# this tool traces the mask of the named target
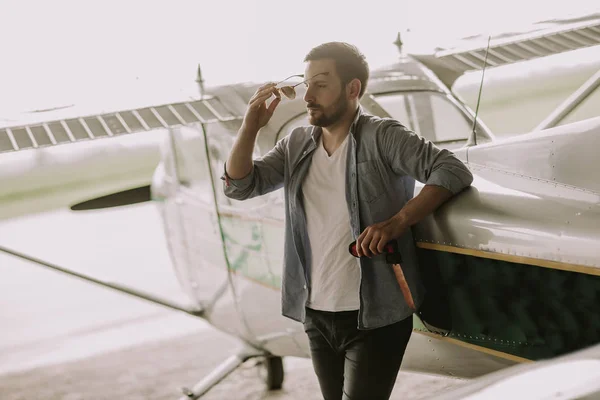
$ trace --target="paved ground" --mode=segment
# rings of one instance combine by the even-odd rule
[[[98,400],[102,399],[153,400],[178,399],[180,386],[191,387],[229,354],[239,344],[233,339],[210,328],[186,336],[142,345],[94,356],[81,360],[52,365],[0,376],[0,399],[5,400],[54,399],[67,400]],[[299,400],[320,399],[318,386],[309,359],[285,359],[286,375],[283,390],[266,392],[251,359],[207,394],[204,398],[208,400],[228,399],[252,400],[256,399]],[[423,399],[446,388],[462,384],[462,381],[401,372],[392,399]]]

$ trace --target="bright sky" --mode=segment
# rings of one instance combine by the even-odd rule
[[[221,0],[217,1],[185,0],[158,1],[146,0],[37,0],[0,0],[0,13],[3,20],[0,29],[2,60],[0,64],[0,117],[28,110],[92,101],[105,103],[133,91],[150,99],[159,93],[174,92],[180,97],[191,93],[197,63],[201,64],[208,85],[251,80],[274,80],[303,71],[303,57],[311,47],[330,40],[343,40],[357,45],[365,54],[372,67],[394,61],[398,51],[392,44],[398,31],[412,30],[402,39],[413,44],[426,42],[437,44],[444,40],[484,32],[501,32],[532,21],[599,11],[598,0],[571,0],[563,2],[510,0],[418,0],[308,0],[295,2],[280,0]]]

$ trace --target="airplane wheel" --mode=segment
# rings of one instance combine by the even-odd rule
[[[266,385],[268,390],[274,390],[281,389],[284,378],[284,371],[282,357],[274,356],[266,357],[258,363],[258,367],[259,375]]]

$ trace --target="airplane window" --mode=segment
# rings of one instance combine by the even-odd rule
[[[434,121],[434,127],[435,137],[434,142],[445,142],[457,140],[467,140],[472,130],[472,126],[463,113],[454,106],[445,96],[438,95],[434,95],[429,97],[433,111]]]
[[[472,129],[471,122],[445,95],[435,92],[406,92],[375,96],[378,103],[393,117],[418,134],[436,143],[463,142],[467,140]]]
[[[600,98],[600,87],[598,87],[580,104],[564,118],[564,119],[560,121],[558,125],[562,125],[576,122],[595,117],[600,116],[599,110]]]
[[[387,113],[408,128],[415,131],[414,120],[415,116],[408,99],[409,99],[407,95],[386,95],[382,96],[376,97],[377,103],[383,107]]]

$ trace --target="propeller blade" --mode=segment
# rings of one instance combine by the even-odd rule
[[[85,201],[71,206],[71,210],[76,211],[84,211],[109,208],[116,207],[145,202],[151,200],[151,193],[150,186],[148,185],[111,194]]]

